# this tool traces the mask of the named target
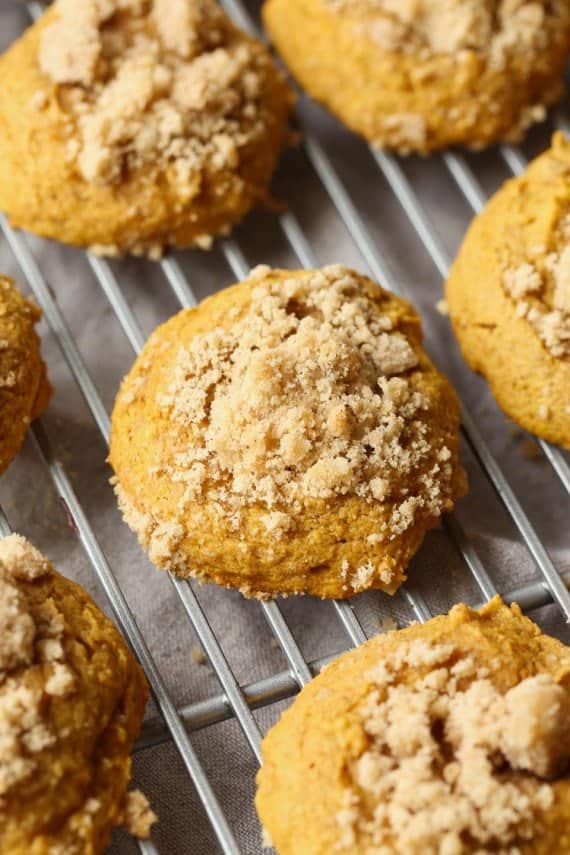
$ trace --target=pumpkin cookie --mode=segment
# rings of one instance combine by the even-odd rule
[[[267,0],[263,8],[264,21],[275,45],[302,86],[352,129],[377,146],[394,149],[403,154],[414,152],[426,153],[458,142],[478,149],[497,140],[519,140],[529,125],[545,118],[546,108],[562,94],[564,65],[570,45],[570,7],[567,0],[326,0]]]
[[[246,281],[209,297],[198,308],[182,311],[154,332],[121,388],[113,411],[110,460],[116,474],[116,491],[125,517],[158,567],[237,588],[249,596],[305,593],[342,598],[371,587],[394,592],[405,578],[404,569],[425,535],[465,488],[465,477],[458,460],[458,407],[454,391],[422,351],[420,320],[410,305],[378,287],[374,282],[340,265],[317,270],[289,271],[258,267]]]
[[[452,322],[464,356],[472,368],[486,377],[498,402],[508,415],[526,429],[548,440],[570,448],[570,144],[562,134],[556,134],[551,149],[532,162],[524,174],[507,182],[472,223],[448,278],[446,296]]]
[[[335,661],[302,692],[265,739],[256,802],[258,813],[279,855],[446,855],[506,853],[545,855],[570,852],[570,649],[544,634],[514,605],[507,608],[498,597],[478,612],[462,604],[423,625],[381,635]]]
[[[98,855],[108,844],[112,827],[125,821],[145,837],[154,818],[142,793],[126,794],[131,772],[130,752],[140,727],[148,692],[144,675],[116,629],[81,587],[58,574],[44,557],[22,537],[15,535],[0,539],[0,851],[5,855]]]
[[[102,254],[146,253],[156,257],[165,246],[208,246],[213,235],[226,232],[257,202],[267,197],[267,186],[286,136],[292,95],[265,48],[236,28],[213,0],[58,0],[0,59],[0,123],[0,205],[14,225],[60,241],[87,246]]]
[[[0,275],[0,473],[5,470],[21,446],[29,423],[45,409],[51,395],[51,388],[47,378],[45,365],[41,357],[40,342],[34,328],[42,313],[34,303],[25,299],[16,288],[11,279]]]

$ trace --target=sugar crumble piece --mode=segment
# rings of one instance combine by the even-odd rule
[[[427,852],[462,853],[465,839],[471,840],[478,852],[513,851],[520,841],[532,839],[534,829],[540,826],[542,813],[554,802],[554,790],[548,781],[565,772],[570,758],[569,691],[547,675],[530,676],[504,693],[499,691],[473,657],[456,652],[452,645],[430,644],[418,638],[389,653],[368,675],[373,685],[357,711],[366,737],[362,753],[347,763],[348,782],[335,817],[340,851],[358,849],[365,844],[373,851],[393,851],[399,855],[423,855]],[[405,676],[414,673],[412,682]]]
[[[506,720],[503,730],[503,744],[502,749],[512,768],[530,771],[540,777],[551,778],[564,771],[570,754],[570,697],[563,687],[553,682],[552,677],[540,675],[522,681],[519,685],[509,690],[505,696],[506,712]]]
[[[532,265],[528,263],[524,263],[515,268],[507,268],[504,273],[503,278],[503,284],[506,290],[513,298],[518,299],[531,293],[540,291],[543,285],[542,278],[536,268]]]
[[[50,564],[45,557],[23,537],[17,534],[12,534],[0,539],[0,570],[12,576],[18,580],[30,582],[47,575],[51,572]]]
[[[25,602],[17,587],[6,578],[0,574],[0,684],[3,673],[25,665],[29,665],[33,660],[33,648],[36,632],[36,627],[33,619],[26,609]]]
[[[440,315],[445,317],[449,316],[449,308],[446,299],[441,299],[436,302],[435,306],[436,310]]]
[[[516,267],[508,267],[503,271],[502,285],[508,296],[513,300],[517,317],[524,318],[533,328],[549,352],[555,357],[564,358],[570,356],[570,239],[566,233],[566,215],[555,226],[556,248],[549,253],[544,246],[541,259],[537,247],[532,247],[529,253],[530,260]]]
[[[158,821],[157,815],[153,812],[146,796],[139,790],[134,790],[127,793],[124,800],[122,819],[122,824],[129,833],[140,839],[149,839],[152,825]]]
[[[206,665],[208,660],[202,648],[197,645],[193,645],[190,650],[190,657],[193,664],[200,665]]]
[[[415,149],[423,147],[427,141],[428,127],[426,119],[421,115],[413,113],[395,113],[384,118],[382,123],[384,132],[388,135],[392,146],[396,147],[401,154],[408,154]]]

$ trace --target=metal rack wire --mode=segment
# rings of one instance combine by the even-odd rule
[[[240,685],[206,614],[189,583],[171,576],[171,582],[218,679],[220,694],[177,709],[92,526],[77,497],[63,463],[56,456],[41,418],[31,428],[32,441],[73,523],[74,529],[112,608],[114,617],[145,669],[161,717],[146,723],[138,748],[142,750],[169,740],[175,745],[209,819],[221,851],[233,855],[240,852],[237,840],[192,744],[191,732],[233,717],[239,724],[254,756],[259,762],[261,733],[252,710],[293,696],[333,655],[307,662],[276,601],[258,604],[288,666],[287,670],[245,686]],[[463,436],[519,533],[538,570],[540,580],[510,591],[504,598],[529,610],[554,601],[566,620],[570,622],[570,577],[559,573],[468,409],[462,404]],[[109,437],[109,415],[77,345],[25,237],[12,229],[4,216],[0,214],[0,228],[57,341],[63,357],[105,443]],[[321,142],[307,129],[303,129],[303,150],[370,271],[386,287],[399,294],[399,284],[385,262],[352,197]],[[439,272],[445,277],[451,259],[397,158],[371,149],[370,153]],[[88,254],[87,262],[135,354],[139,352],[146,339],[109,262]],[[495,584],[458,519],[452,515],[445,523],[446,531],[472,577],[484,602],[496,593]],[[443,162],[474,213],[486,203],[486,195],[465,158],[456,153],[444,153]],[[279,227],[299,263],[306,267],[317,266],[313,250],[295,213],[288,211],[277,216]],[[193,306],[198,301],[176,255],[170,255],[159,262],[162,273],[180,307]],[[366,635],[350,601],[331,604],[351,646],[366,640]],[[238,242],[232,237],[219,242],[225,261],[238,280],[247,275],[249,266]],[[542,440],[540,446],[565,490],[570,493],[570,467],[562,452]],[[423,621],[432,616],[422,595],[406,586],[401,591],[415,619]],[[261,36],[241,0],[225,0],[224,6],[241,27]],[[501,156],[514,174],[526,166],[520,150],[503,146]],[[26,3],[32,19],[43,11],[39,2]],[[0,533],[9,532],[9,521],[0,509]],[[140,843],[140,852],[151,853],[158,851],[151,842]]]

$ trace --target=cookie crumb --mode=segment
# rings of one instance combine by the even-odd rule
[[[393,616],[385,616],[380,619],[380,626],[381,632],[385,633],[393,631],[398,629],[399,627],[398,623]]]
[[[204,652],[201,647],[197,645],[193,645],[190,650],[190,654],[191,660],[194,664],[199,665],[206,665],[208,660]]]
[[[149,839],[152,826],[158,821],[158,817],[152,810],[146,796],[139,790],[135,790],[127,792],[123,808],[122,824],[129,833],[140,839]]]
[[[436,302],[435,307],[437,312],[441,315],[445,317],[449,316],[449,308],[446,299],[441,299]]]
[[[17,534],[12,534],[0,539],[0,568],[15,578],[22,581],[31,582],[49,574],[51,570],[48,560],[22,536]]]

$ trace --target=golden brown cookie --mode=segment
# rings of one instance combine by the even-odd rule
[[[570,45],[570,6],[567,0],[343,0],[266,0],[263,9],[264,22],[279,52],[306,91],[336,114],[345,124],[377,146],[395,149],[404,155],[412,151],[422,153],[459,143],[478,148],[498,140],[518,140],[531,123],[545,119],[546,108],[562,94],[564,66]]]
[[[412,307],[359,274],[339,265],[311,271],[256,269],[247,280],[209,298],[196,308],[182,311],[154,332],[121,388],[113,411],[110,460],[116,474],[116,491],[125,517],[158,567],[237,588],[249,597],[308,592],[323,597],[346,597],[370,587],[394,592],[405,578],[405,568],[427,532],[465,489],[465,477],[458,460],[458,406],[453,390],[422,350],[420,320]]]
[[[279,855],[457,855],[503,853],[546,855],[570,852],[570,649],[544,634],[514,605],[509,608],[497,598],[477,612],[462,604],[425,624],[381,635],[336,660],[303,690],[265,739],[256,802],[258,814]]]
[[[15,287],[12,280],[0,274],[0,473],[5,470],[22,445],[29,423],[45,409],[51,395],[51,387],[47,379],[46,368],[41,356],[39,338],[33,328],[42,314],[36,304],[25,299]]]
[[[235,28],[214,0],[98,0],[58,0],[0,59],[0,205],[14,225],[63,242],[88,246],[103,254],[130,252],[157,254],[166,246],[208,245],[213,235],[226,232],[256,203],[266,198],[269,181],[286,135],[292,95],[264,47]]]
[[[554,136],[552,148],[535,160],[522,175],[509,181],[501,188],[471,225],[447,281],[446,298],[454,329],[465,357],[471,367],[486,377],[498,402],[509,416],[528,430],[548,440],[570,448],[570,144],[561,133]]]
[[[99,855],[108,844],[112,828],[119,823],[139,821],[135,830],[146,837],[154,817],[141,793],[126,794],[131,774],[130,753],[141,724],[148,693],[144,674],[116,629],[81,587],[58,574],[44,557],[23,538],[13,534],[0,540],[0,851],[5,855]]]

